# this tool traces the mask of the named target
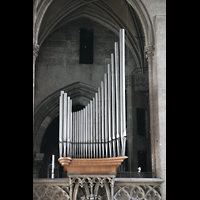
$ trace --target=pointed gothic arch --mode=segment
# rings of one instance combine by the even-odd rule
[[[34,126],[35,126],[34,132],[34,136],[36,137],[33,138],[34,144],[34,151],[39,152],[40,152],[41,143],[46,130],[49,125],[59,114],[59,99],[60,91],[62,90],[68,93],[71,98],[72,100],[73,98],[73,105],[79,104],[83,105],[87,105],[89,101],[93,98],[94,95],[97,90],[91,86],[88,85],[80,82],[76,82],[65,87],[61,88],[46,98],[39,104],[35,110],[35,122]]]

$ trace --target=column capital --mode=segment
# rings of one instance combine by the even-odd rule
[[[39,45],[35,44],[33,44],[33,58],[34,56],[35,60],[38,55],[39,49]]]
[[[145,45],[145,49],[146,57],[147,61],[153,60],[152,59],[154,55],[154,50],[155,50],[154,46],[150,45],[146,46]]]

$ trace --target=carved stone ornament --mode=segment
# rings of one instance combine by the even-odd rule
[[[153,46],[149,45],[150,46],[145,46],[145,50],[146,56],[147,61],[153,60],[152,59],[154,55],[154,53],[153,53],[155,48]]]
[[[37,185],[33,187],[33,200],[64,200],[68,200],[70,199],[69,194],[69,187],[66,185],[62,186],[56,185]]]
[[[80,195],[82,194],[84,196],[79,197],[81,200],[92,199],[98,200],[103,199],[113,200],[112,192],[111,192],[114,188],[114,184],[115,180],[114,176],[111,177],[107,176],[84,176],[80,177],[72,176],[69,178],[71,179],[71,183],[74,184],[73,190],[73,195],[71,198],[74,200],[79,198],[77,196],[79,191]],[[100,191],[100,187],[103,188],[104,186],[105,190],[103,191],[106,193],[102,193],[102,191]],[[82,190],[82,188],[84,188],[85,194],[81,192]],[[109,186],[110,184],[110,188]]]
[[[115,189],[115,191],[114,200],[128,199],[135,200],[161,200],[160,186],[158,185],[151,186],[149,185],[128,185],[120,186],[118,185]]]

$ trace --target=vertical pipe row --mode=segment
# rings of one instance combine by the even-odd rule
[[[101,85],[98,89],[98,91],[95,96],[85,108],[77,112],[72,113],[72,101],[63,90],[61,92],[59,102],[60,105],[59,110],[59,153],[60,157],[67,157],[65,156],[81,158],[98,158],[121,156],[125,155],[126,141],[126,121],[125,98],[125,30],[120,28],[119,39],[120,53],[118,50],[118,42],[115,42],[114,47],[114,53],[111,54],[111,64],[108,64],[108,73],[104,75],[104,81],[101,81]]]
[[[59,156],[61,157],[65,157],[67,156],[72,157],[73,149],[73,132],[72,134],[74,123],[73,125],[72,114],[72,100],[66,95],[68,94],[63,92],[65,91],[61,91],[59,99]]]

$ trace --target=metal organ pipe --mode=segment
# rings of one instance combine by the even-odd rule
[[[90,158],[91,154],[91,147],[90,143],[91,141],[91,137],[90,130],[91,130],[90,126],[91,120],[90,116],[91,112],[90,109],[91,105],[89,103],[88,106],[88,158]]]
[[[116,96],[116,100],[115,98],[116,102],[116,132],[117,148],[117,156],[120,156],[120,133],[119,135],[120,129],[120,117],[119,113],[120,109],[120,98],[119,94],[120,90],[119,83],[119,55],[118,46],[118,42],[115,42],[114,46],[115,54],[115,80]]]
[[[107,95],[108,94],[107,89],[107,84],[108,86],[107,81],[107,74],[104,74],[104,84],[105,100],[105,114],[104,112],[105,116],[105,145],[106,155],[106,159],[108,156],[108,115],[107,117],[108,113],[108,108],[107,110],[108,106],[108,102]]]
[[[59,109],[59,156],[62,157],[63,153],[63,103],[64,91],[61,91],[59,99],[59,106],[60,104]]]
[[[104,149],[105,151],[104,146],[104,141],[105,143],[104,134],[104,107],[105,109],[104,104],[104,84],[102,80],[101,82],[101,113],[102,119],[101,120],[102,124],[101,122],[102,127],[101,125],[102,129],[101,127],[102,133],[102,156],[104,159]]]
[[[109,157],[112,157],[112,143],[111,128],[111,75],[110,68],[110,64],[108,64],[108,87],[107,85],[108,89],[107,88],[108,92],[108,96],[107,100],[108,104],[108,137],[109,153]]]
[[[111,100],[112,104],[112,123],[111,121],[112,127],[112,141],[113,153],[113,157],[116,157],[116,144],[115,129],[115,124],[116,126],[115,121],[115,77],[114,62],[114,54],[111,54],[111,86],[112,96]]]
[[[83,110],[83,158],[87,157],[86,156],[85,151],[85,107]]]
[[[121,123],[121,134],[122,150],[122,154],[124,157],[125,153],[126,131],[126,125],[125,102],[125,31],[124,29],[120,29],[120,103]]]
[[[93,147],[93,158],[97,157],[96,156],[96,150],[95,143],[96,139],[95,134],[96,136],[95,131],[96,131],[95,126],[96,122],[95,121],[95,98],[93,98],[92,105],[93,105],[92,114],[92,120],[93,124],[92,125],[92,129],[93,141],[92,139]]]
[[[87,129],[88,125],[88,106],[86,106],[85,111],[85,140],[86,144],[85,142],[85,147],[86,159],[88,155],[88,147],[87,149],[88,137],[87,138],[88,131],[87,133],[88,127]]]
[[[93,111],[92,113],[93,107],[93,101],[90,101],[90,106],[91,104],[90,111],[90,131],[91,139],[90,137],[91,141],[89,142],[91,142],[90,146],[91,150],[91,159],[93,157],[92,153],[93,155],[93,144],[92,146],[93,138],[93,116],[92,118],[93,114]]]
[[[98,136],[99,141],[99,158],[101,158],[101,145],[102,147],[101,142],[101,91],[99,86],[98,91],[98,125],[99,131],[98,129],[99,133],[98,131],[99,137]]]
[[[99,124],[98,119],[98,93],[95,93],[95,125],[96,129],[95,132],[96,138],[95,142],[96,150],[96,155],[97,159],[99,156],[99,152],[98,148],[99,144],[98,145],[99,141],[98,126],[98,122]]]
[[[64,109],[63,107],[64,111],[64,117],[63,122],[64,120],[63,133],[63,156],[66,157],[67,140],[67,109],[68,111],[67,103],[67,93],[64,94],[64,100],[63,105]]]

